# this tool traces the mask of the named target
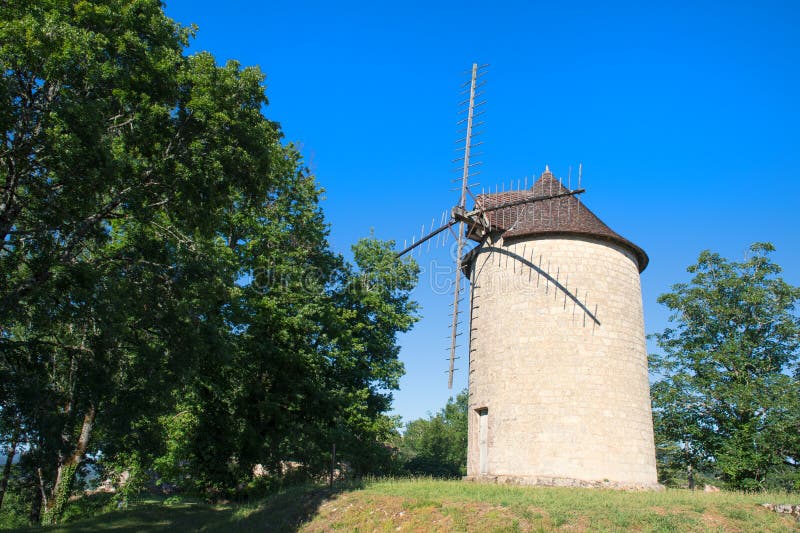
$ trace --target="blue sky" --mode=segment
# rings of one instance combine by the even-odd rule
[[[481,185],[493,187],[540,175],[547,163],[555,174],[563,177],[583,163],[584,202],[610,227],[648,251],[651,261],[642,278],[647,333],[662,330],[668,316],[655,299],[673,284],[689,279],[685,270],[704,248],[740,260],[751,242],[769,240],[777,246],[775,257],[788,281],[800,285],[798,222],[800,182],[800,2],[544,2],[403,2],[222,2],[169,0],[165,12],[183,24],[197,23],[199,32],[190,49],[211,51],[220,62],[235,58],[244,65],[259,65],[267,75],[268,117],[281,123],[287,140],[297,143],[327,194],[322,206],[331,225],[331,247],[347,255],[350,244],[374,230],[377,237],[404,242],[458,201],[452,189],[460,88],[472,63],[488,63]],[[434,412],[467,383],[464,362],[451,392],[446,385],[449,297],[431,289],[431,280],[424,274],[413,296],[422,304],[422,321],[400,340],[407,373],[394,400],[396,412],[407,421]],[[417,257],[425,271],[450,264],[449,251],[445,247]]]

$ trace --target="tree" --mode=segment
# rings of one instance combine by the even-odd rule
[[[396,260],[389,244],[370,240],[356,245],[356,267],[328,249],[326,223],[319,207],[320,188],[292,144],[283,144],[280,127],[262,114],[267,104],[263,72],[231,61],[221,67],[209,53],[183,54],[192,32],[166,17],[158,0],[50,0],[42,2],[11,1],[0,3],[0,384],[0,442],[24,450],[20,464],[25,484],[33,490],[33,521],[58,522],[78,471],[88,456],[101,452],[105,466],[142,474],[153,466],[183,479],[188,464],[194,488],[210,492],[230,489],[251,475],[251,466],[298,458],[313,466],[336,440],[355,458],[376,453],[390,425],[384,416],[403,366],[397,360],[396,333],[410,328],[416,318],[408,294],[416,279],[416,265]]]
[[[158,470],[168,477],[184,480],[183,484],[211,495],[232,493],[230,488],[249,479],[256,464],[277,477],[284,461],[300,463],[308,474],[322,474],[329,466],[331,445],[336,444],[338,458],[349,463],[358,473],[379,471],[391,459],[385,444],[395,424],[386,414],[403,369],[398,357],[396,333],[408,330],[415,321],[415,307],[407,295],[416,282],[417,265],[396,260],[393,244],[365,238],[353,246],[356,268],[344,263],[340,257],[320,253],[324,248],[303,245],[302,223],[294,221],[296,241],[285,243],[295,254],[276,253],[274,258],[257,253],[259,266],[251,281],[243,286],[237,312],[248,320],[238,324],[234,351],[224,355],[225,364],[209,359],[208,370],[180,391],[179,418],[169,418],[173,436],[166,453],[157,460]],[[295,251],[301,249],[312,250],[317,259]],[[303,259],[303,269],[291,263]]]
[[[408,423],[400,443],[400,452],[405,462],[404,469],[414,474],[420,474],[438,477],[456,477],[466,475],[468,416],[468,392],[465,388],[454,398],[450,398],[444,408],[427,419],[418,419]]]
[[[278,127],[263,117],[263,75],[256,69],[242,69],[234,62],[219,68],[211,55],[183,56],[189,32],[164,16],[159,2],[110,0],[95,2],[4,2],[0,45],[3,142],[0,166],[4,178],[0,190],[0,275],[0,329],[3,368],[17,384],[3,400],[3,407],[31,406],[22,416],[32,454],[41,455],[36,470],[47,521],[57,521],[68,497],[76,469],[88,452],[94,432],[124,434],[146,405],[158,405],[166,381],[177,368],[193,368],[193,353],[208,352],[207,338],[225,339],[224,296],[239,274],[220,230],[237,205],[266,204],[277,180],[297,161],[292,148],[281,146]],[[35,404],[22,401],[34,390],[40,392]]]
[[[657,300],[671,310],[671,327],[654,336],[663,353],[651,355],[650,362],[656,377],[652,389],[656,435],[660,456],[670,458],[670,463],[686,468],[714,470],[732,487],[750,490],[764,488],[772,476],[788,470],[796,488],[800,488],[800,379],[799,372],[800,323],[794,309],[800,299],[800,288],[792,286],[779,277],[781,268],[769,259],[774,247],[767,243],[756,243],[750,247],[751,256],[743,262],[730,261],[708,250],[701,253],[697,263],[687,269],[693,276],[690,282],[678,284]]]

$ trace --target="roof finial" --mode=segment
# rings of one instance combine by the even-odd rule
[[[547,173],[550,173],[549,165],[546,164],[545,171],[543,172]]]

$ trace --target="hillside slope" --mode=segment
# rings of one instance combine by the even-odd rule
[[[800,524],[792,517],[771,512],[759,505],[763,503],[800,503],[800,495],[773,494],[711,493],[670,490],[661,493],[645,492],[634,493],[585,489],[540,488],[473,484],[457,481],[422,480],[372,480],[332,494],[320,487],[296,487],[253,504],[215,506],[185,503],[168,505],[154,500],[138,504],[128,511],[117,511],[45,531],[296,531],[311,532],[346,531],[610,531],[800,531]]]

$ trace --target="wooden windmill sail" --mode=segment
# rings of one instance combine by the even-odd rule
[[[464,137],[456,142],[463,142],[462,156],[455,160],[461,163],[461,171],[458,203],[451,209],[449,218],[436,229],[431,231],[400,251],[397,256],[402,256],[442,233],[456,226],[455,235],[456,242],[455,265],[455,274],[452,307],[449,355],[448,388],[452,388],[458,337],[461,333],[458,328],[464,323],[461,319],[462,289],[462,269],[467,254],[468,238],[479,242],[489,235],[496,220],[503,220],[514,212],[517,216],[534,204],[555,199],[573,197],[586,191],[580,188],[572,189],[561,187],[555,190],[519,190],[510,193],[500,201],[485,202],[486,195],[477,196],[471,192],[470,180],[479,173],[473,169],[481,163],[473,161],[473,149],[483,143],[473,141],[478,133],[477,128],[483,123],[475,121],[484,112],[476,110],[486,102],[480,99],[479,88],[484,84],[481,80],[484,70],[488,65],[479,65],[474,63],[471,70],[470,81],[465,84],[467,97],[462,103],[466,106],[463,112],[467,115],[458,123],[464,125],[463,131]],[[468,197],[472,198],[474,205],[473,209],[466,210]]]

